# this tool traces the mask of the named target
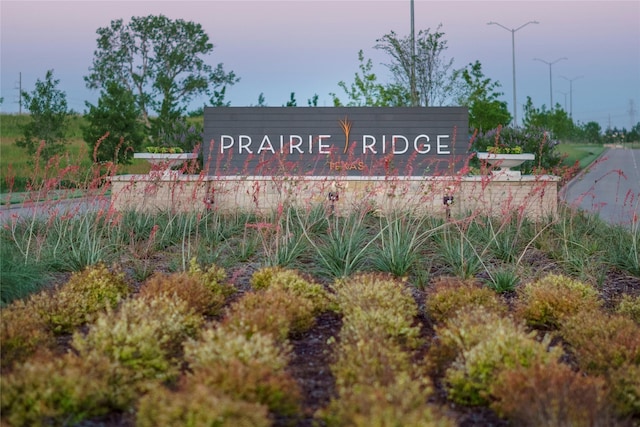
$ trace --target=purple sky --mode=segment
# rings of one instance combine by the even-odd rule
[[[410,32],[410,0],[314,1],[211,1],[2,1],[0,5],[0,43],[2,112],[18,112],[18,87],[31,92],[37,79],[43,79],[47,70],[52,68],[72,110],[85,112],[84,101],[96,103],[99,92],[86,90],[83,78],[88,72],[96,45],[96,29],[109,26],[112,19],[159,14],[201,23],[216,47],[209,63],[223,63],[226,70],[233,70],[242,80],[228,91],[227,99],[235,106],[257,105],[259,93],[264,93],[266,105],[281,106],[288,101],[291,92],[295,92],[298,105],[303,106],[315,94],[319,94],[319,105],[331,105],[331,92],[347,100],[337,83],[342,80],[350,84],[358,69],[357,52],[361,49],[374,63],[374,70],[382,83],[389,80],[388,70],[381,64],[389,59],[374,47],[377,39],[393,30],[402,37]],[[444,57],[454,59],[454,67],[460,68],[476,60],[481,61],[485,76],[502,83],[503,97],[512,113],[513,86],[511,32],[486,22],[495,21],[509,28],[517,28],[529,21],[540,21],[515,32],[516,71],[518,118],[522,119],[521,106],[529,95],[537,108],[550,104],[549,66],[534,57],[549,62],[567,56],[552,66],[553,102],[571,109],[570,83],[561,76],[573,79],[573,117],[578,122],[598,121],[604,129],[611,126],[628,128],[640,120],[640,1],[443,1],[415,0],[415,29],[436,29],[440,23],[449,47]],[[195,103],[194,108],[207,102],[202,98]]]

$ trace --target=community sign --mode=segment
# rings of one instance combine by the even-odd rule
[[[466,107],[205,107],[204,112],[204,133],[203,156],[208,175],[255,175],[264,176],[287,175],[322,176],[342,175],[351,176],[418,176],[452,174],[461,168],[465,160],[469,141],[468,128],[468,111]]]

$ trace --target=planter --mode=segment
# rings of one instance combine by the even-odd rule
[[[162,171],[164,175],[169,175],[176,172],[171,170],[171,168],[182,164],[186,161],[196,159],[198,155],[197,153],[134,153],[134,158],[147,160],[152,166],[152,171]]]
[[[520,176],[522,172],[510,169],[519,166],[526,161],[533,160],[535,159],[535,155],[531,153],[513,154],[507,154],[483,152],[478,152],[477,156],[481,161],[485,161],[495,168],[497,169],[492,172],[495,174],[502,174],[510,176]]]

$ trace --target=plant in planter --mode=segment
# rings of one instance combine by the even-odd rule
[[[531,153],[514,153],[510,152],[506,153],[501,150],[492,150],[494,151],[478,152],[477,156],[480,161],[485,161],[496,169],[492,173],[513,176],[520,176],[522,171],[511,169],[522,165],[526,161],[535,160],[535,155]],[[490,147],[494,149],[497,147]]]
[[[499,146],[493,146],[487,147],[487,152],[493,154],[522,154],[522,147],[518,146],[514,147],[501,146],[497,145]]]
[[[152,165],[152,171],[157,170],[161,170],[165,176],[169,175],[177,172],[172,170],[173,167],[183,164],[185,161],[197,159],[197,152],[189,153],[185,153],[181,147],[170,147],[148,146],[147,145],[145,153],[134,153],[134,158],[145,159]]]
[[[154,146],[147,146],[145,150],[149,153],[160,154],[179,154],[184,152],[182,148],[178,147],[174,147]]]
[[[511,172],[519,171],[524,174],[529,174],[542,171],[553,172],[561,164],[562,158],[554,149],[556,144],[549,139],[548,133],[541,129],[531,127],[525,128],[507,128],[500,127],[472,137],[470,151],[479,154],[471,161],[471,166],[478,166],[489,159],[489,154],[496,155],[525,155],[526,159],[521,162],[519,166],[508,166],[504,162],[500,165],[504,168],[517,168]],[[536,159],[535,163],[530,160]]]

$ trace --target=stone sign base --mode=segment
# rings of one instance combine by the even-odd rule
[[[112,207],[118,210],[135,210],[149,212],[169,210],[175,212],[214,209],[223,212],[239,210],[268,213],[282,204],[294,204],[302,207],[324,203],[336,213],[346,213],[362,207],[383,212],[401,209],[409,209],[430,214],[459,216],[474,213],[503,216],[517,212],[531,219],[538,220],[557,216],[558,177],[549,175],[515,177],[502,175],[447,177],[275,177],[252,176],[238,177],[234,176],[222,177],[175,174],[171,175],[151,174],[147,175],[120,175],[112,178]]]

